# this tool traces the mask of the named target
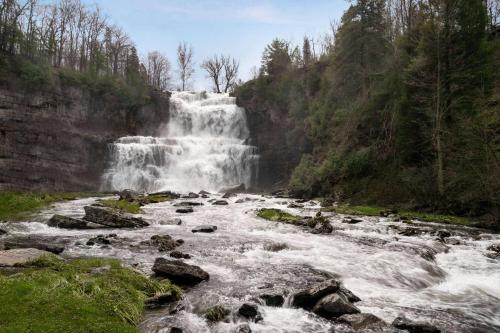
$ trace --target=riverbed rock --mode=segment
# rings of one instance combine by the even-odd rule
[[[159,192],[156,192],[148,194],[151,196],[159,196],[168,197],[173,199],[177,199],[181,197],[181,195],[177,193],[170,191],[163,191]]]
[[[238,325],[234,331],[234,333],[252,333],[252,331],[250,327],[247,323],[243,323],[239,325]]]
[[[204,195],[210,195],[211,193],[204,190],[200,190],[202,191],[198,192],[198,194],[203,196]]]
[[[356,295],[346,288],[341,285],[338,290],[337,293],[346,297],[349,302],[354,303],[361,301],[361,299]]]
[[[7,231],[3,229],[0,228],[0,236],[8,234],[7,233]]]
[[[319,300],[328,295],[336,292],[340,289],[340,285],[335,279],[330,279],[315,285],[308,289],[297,293],[292,296],[292,303],[291,303],[293,307],[303,308],[307,310],[312,309]]]
[[[20,248],[18,249],[14,249],[4,250],[0,251],[0,267],[19,267],[26,266],[28,263],[38,259],[41,257],[49,255],[54,255],[50,252],[41,250],[34,248]]]
[[[285,243],[268,243],[263,246],[264,250],[272,252],[278,252],[289,248],[287,244]]]
[[[164,293],[156,296],[147,298],[144,303],[145,303],[145,308],[150,310],[153,309],[157,309],[173,303],[177,301],[179,299],[176,295],[169,291],[169,292]]]
[[[192,230],[193,233],[200,233],[198,232],[205,233],[211,233],[216,231],[217,230],[217,226],[213,225],[199,225],[201,226],[197,226],[194,228]]]
[[[183,214],[192,213],[194,212],[193,208],[191,206],[187,206],[189,207],[181,208],[177,209],[176,212],[179,213]]]
[[[393,326],[399,329],[408,331],[410,333],[439,333],[442,331],[435,326],[428,323],[412,321],[404,317],[397,317],[392,324]]]
[[[111,238],[112,237],[107,237],[103,235],[99,235],[96,237],[94,237],[90,239],[86,242],[86,245],[90,246],[99,245],[107,245],[111,244],[111,242],[109,238]]]
[[[489,251],[495,252],[500,254],[500,244],[493,244],[487,247],[488,252]]]
[[[295,203],[291,203],[286,207],[289,208],[302,208],[305,206],[302,204]]]
[[[238,310],[238,314],[248,319],[252,319],[256,321],[256,322],[262,320],[262,316],[258,310],[258,309],[257,305],[248,303],[244,303]]]
[[[92,206],[84,206],[85,213],[84,220],[103,225],[115,228],[137,228],[144,227],[150,225],[144,219],[136,217],[131,216],[130,214],[120,213],[107,208]]]
[[[89,222],[81,219],[78,219],[65,216],[56,214],[50,218],[47,224],[48,226],[66,229],[90,229]]]
[[[183,262],[179,260],[171,260],[163,258],[156,258],[155,262],[152,269],[156,276],[163,277],[167,278],[174,283],[182,285],[195,285],[201,282],[209,279],[209,274],[199,267],[194,265],[190,265]]]
[[[179,251],[173,251],[169,254],[170,256],[170,257],[178,259],[190,259],[191,257],[191,255],[183,253]]]
[[[139,193],[133,190],[129,189],[126,189],[119,192],[119,200],[125,200],[129,202],[138,202],[141,196]]]
[[[3,241],[4,247],[5,250],[16,249],[32,248],[53,253],[54,254],[61,254],[64,250],[64,246],[47,242],[42,239],[35,237],[27,236],[29,237],[24,237],[11,239],[7,239]]]
[[[359,218],[347,217],[345,218],[344,218],[342,222],[344,223],[351,224],[355,224],[363,222],[363,220]]]
[[[333,228],[331,224],[327,221],[323,221],[321,222],[316,224],[312,232],[314,234],[329,234],[333,232]]]
[[[200,197],[200,195],[196,193],[192,192],[191,192],[186,195],[182,196],[182,198],[195,199]]]
[[[213,205],[228,205],[228,202],[224,200],[217,200],[213,202]]]
[[[227,199],[232,197],[236,197],[238,195],[235,193],[225,193],[222,197],[223,199]]]
[[[379,331],[388,326],[383,320],[372,314],[366,313],[359,313],[357,314],[348,314],[340,316],[337,321],[341,323],[344,323],[351,327],[357,331],[371,330],[375,331]]]
[[[230,310],[229,310],[219,304],[208,309],[205,313],[205,318],[210,322],[214,323],[219,322],[223,320],[230,314]]]
[[[150,244],[157,247],[160,252],[170,251],[176,248],[178,245],[177,241],[176,241],[169,235],[153,235],[150,239]]]
[[[182,220],[179,218],[175,218],[164,221],[160,221],[159,224],[162,225],[180,225],[182,224]]]
[[[326,296],[320,299],[313,308],[312,311],[316,314],[327,319],[336,318],[346,314],[355,314],[360,313],[360,310],[346,299],[346,298],[339,294],[335,293]]]
[[[263,294],[258,297],[260,298],[264,301],[267,306],[280,307],[284,304],[284,299],[283,295],[277,294]]]
[[[201,202],[187,201],[182,201],[184,202],[179,202],[174,204],[173,206],[178,207],[195,206],[200,206],[205,205]]]

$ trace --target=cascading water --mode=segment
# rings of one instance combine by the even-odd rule
[[[250,187],[258,159],[255,147],[246,144],[249,135],[244,110],[235,104],[235,98],[226,94],[181,92],[173,92],[170,101],[170,119],[163,137],[151,137],[137,136],[121,138],[113,144],[111,151],[111,166],[103,177],[103,187],[107,190],[119,190],[127,188],[142,191],[152,192],[166,189],[184,192],[188,191],[207,190],[216,191],[222,188],[243,184],[246,188]]]

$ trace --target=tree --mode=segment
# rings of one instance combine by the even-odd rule
[[[310,42],[309,43],[309,39],[306,35],[304,38],[302,50],[303,56],[302,55],[303,61],[305,66],[307,66],[311,63],[313,59]]]
[[[167,58],[167,57],[156,51],[148,53],[146,61],[146,67],[150,85],[155,88],[162,91],[168,89],[170,80],[170,63]]]
[[[225,66],[225,60],[224,56],[213,55],[213,57],[204,61],[201,66],[207,72],[207,76],[213,81],[216,93],[221,93],[222,75],[222,71]]]
[[[177,52],[178,75],[181,82],[181,90],[185,91],[194,73],[194,69],[193,52],[192,46],[188,46],[186,42],[183,42],[178,45]]]
[[[235,59],[228,56],[224,57],[222,57],[222,61],[224,69],[224,92],[227,93],[232,89],[233,89],[237,82],[239,67],[239,62]]]
[[[288,68],[292,61],[290,53],[290,43],[280,39],[274,39],[271,44],[267,46],[263,54],[262,61],[262,68],[263,72],[271,76],[278,76],[284,73]]]

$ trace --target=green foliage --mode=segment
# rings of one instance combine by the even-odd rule
[[[112,208],[117,210],[123,212],[134,214],[138,214],[143,213],[143,211],[140,207],[139,203],[135,202],[130,202],[126,200],[122,199],[123,200],[111,199],[106,199],[98,201],[106,207]]]
[[[0,276],[0,303],[5,305],[0,308],[0,321],[2,325],[2,332],[104,332],[139,332],[135,326],[139,323],[143,310],[144,300],[148,297],[171,291],[179,297],[181,290],[165,280],[161,281],[150,279],[128,268],[124,268],[117,260],[85,259],[66,262],[52,258],[42,258],[31,264],[34,268],[9,276]],[[92,272],[93,268],[109,266],[109,269],[98,272]]]
[[[66,192],[41,193],[37,192],[12,192],[7,191],[3,192],[0,192],[0,220],[21,220],[40,209],[41,209],[53,203],[58,201],[73,200],[77,198],[84,197],[98,196],[103,195],[98,193]]]
[[[213,322],[218,322],[224,320],[229,314],[231,312],[222,306],[218,305],[208,309],[205,314],[205,317],[208,321]]]
[[[30,86],[34,88],[43,89],[48,89],[52,87],[53,83],[52,70],[49,66],[42,64],[38,64],[26,59],[21,57],[17,59],[15,66],[16,66],[15,71],[20,78],[24,81]]]
[[[276,209],[262,208],[257,211],[257,216],[258,216],[267,220],[272,221],[278,222],[293,223],[299,222],[301,219],[300,217],[283,211],[278,209]]]

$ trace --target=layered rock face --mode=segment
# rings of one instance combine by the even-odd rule
[[[168,121],[169,109],[169,95],[161,93],[153,93],[148,103],[144,105],[124,106],[119,98],[110,94],[98,95],[78,86],[62,86],[48,92],[12,88],[0,86],[0,189],[78,191],[99,189],[101,175],[107,164],[108,144],[120,137],[128,135],[156,135],[160,124]]]

